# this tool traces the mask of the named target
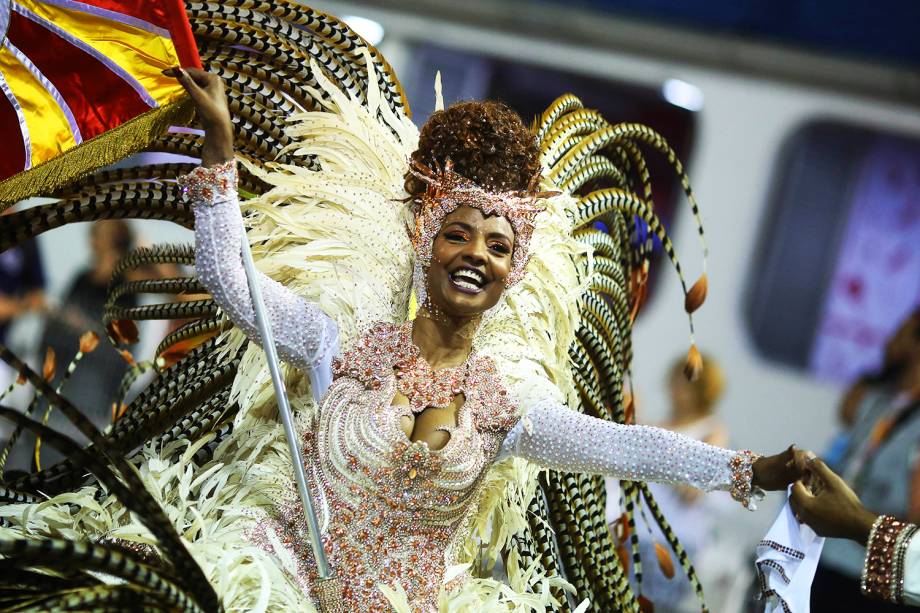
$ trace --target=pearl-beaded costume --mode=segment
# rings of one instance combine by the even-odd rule
[[[412,324],[382,324],[371,329],[334,367],[335,379],[326,394],[315,428],[304,437],[304,457],[321,511],[320,521],[324,528],[324,542],[331,564],[342,583],[346,610],[389,611],[389,604],[377,585],[402,584],[414,609],[428,610],[436,606],[445,567],[445,551],[452,540],[463,535],[459,528],[474,505],[482,477],[496,455],[504,435],[518,419],[516,406],[511,402],[490,358],[473,357],[460,367],[436,373],[452,383],[444,391],[425,384],[413,375],[428,368],[409,341]],[[253,540],[270,549],[269,526],[295,554],[298,578],[306,590],[312,583],[314,567],[299,500],[293,499],[254,531]],[[425,442],[409,440],[400,424],[402,418],[424,410],[413,401],[419,398],[430,399],[430,406],[447,407],[458,393],[466,399],[457,414],[456,426],[444,428],[451,435],[443,449],[431,450]],[[395,392],[408,393],[415,389],[407,406],[393,406]]]
[[[332,360],[339,350],[335,323],[318,308],[265,276],[259,278],[281,358],[309,370],[314,396],[321,401],[318,417],[304,437],[305,464],[322,511],[323,538],[334,570],[343,584],[348,610],[390,610],[379,586],[399,583],[407,592],[414,611],[435,608],[450,545],[475,507],[479,483],[490,465],[512,455],[552,469],[601,474],[623,479],[690,485],[707,491],[739,489],[739,473],[750,483],[750,455],[718,448],[657,427],[622,425],[586,416],[549,400],[522,407],[511,398],[490,358],[472,355],[450,390],[422,389],[419,394],[428,401],[403,407],[391,404],[402,380],[414,377],[416,386],[426,388],[424,363],[407,332],[411,325],[382,324],[369,330],[333,369]],[[243,230],[235,187],[235,167],[232,163],[209,169],[200,168],[182,180],[195,214],[196,266],[200,279],[230,318],[254,340],[258,340],[239,248]],[[267,536],[269,526],[295,560],[302,587],[310,589],[311,557],[298,502],[279,506],[269,521],[260,523],[251,538],[269,550],[280,542]],[[464,400],[446,446],[434,452],[423,442],[412,442],[400,427],[400,418],[443,403],[461,392]]]

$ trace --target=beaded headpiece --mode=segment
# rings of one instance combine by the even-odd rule
[[[463,205],[478,209],[486,215],[498,215],[508,220],[514,232],[514,243],[512,254],[511,270],[505,281],[506,288],[512,286],[522,278],[529,256],[529,245],[534,229],[534,218],[544,209],[536,203],[538,199],[553,196],[558,192],[534,192],[540,177],[539,171],[532,179],[527,189],[501,192],[488,191],[470,180],[452,171],[452,163],[448,159],[443,168],[434,169],[412,160],[410,166],[411,174],[428,185],[426,191],[415,199],[415,232],[412,240],[418,261],[426,267],[430,265],[433,242],[439,231],[446,216]]]

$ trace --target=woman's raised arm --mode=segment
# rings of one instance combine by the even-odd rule
[[[205,131],[205,141],[202,153],[202,166],[179,179],[186,197],[192,206],[195,218],[196,270],[202,283],[227,315],[251,340],[260,341],[240,249],[244,228],[237,195],[237,172],[233,154],[233,133],[223,85],[216,75],[197,69],[171,69],[164,74],[176,77],[189,93],[196,105],[200,122]],[[338,350],[338,334],[336,325],[318,306],[306,300],[265,275],[259,274],[258,282],[263,294],[278,352],[282,359],[310,371],[314,387],[313,394],[321,397],[329,383],[331,361]]]

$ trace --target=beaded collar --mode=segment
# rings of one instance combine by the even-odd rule
[[[414,413],[418,413],[429,407],[447,407],[458,394],[465,394],[465,402],[474,405],[476,414],[482,412],[479,426],[488,429],[510,428],[518,419],[516,404],[506,390],[492,360],[474,353],[460,366],[434,371],[412,342],[412,321],[401,324],[378,324],[361,337],[354,346],[333,362],[333,378],[347,377],[361,382],[369,389],[379,390],[395,372],[397,390],[407,398]],[[475,402],[469,395],[475,394]]]
[[[390,325],[379,325],[362,337],[355,347],[333,363],[333,377],[347,376],[362,381],[370,389],[379,389],[387,378],[396,372],[397,390],[408,399],[414,413],[418,413],[429,407],[447,407],[454,397],[462,392],[476,358],[473,354],[460,366],[435,371],[420,354],[418,347],[413,344],[411,337],[412,325],[408,322],[400,326]]]

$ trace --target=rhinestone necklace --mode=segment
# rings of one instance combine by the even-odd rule
[[[395,364],[398,391],[408,399],[413,412],[418,413],[429,407],[443,408],[449,406],[455,396],[463,392],[469,371],[469,366],[473,360],[472,354],[459,366],[434,371],[428,362],[421,356],[419,348],[412,341],[411,336],[412,326],[410,321],[400,327],[397,341],[400,351],[396,354],[405,356],[397,360]]]

